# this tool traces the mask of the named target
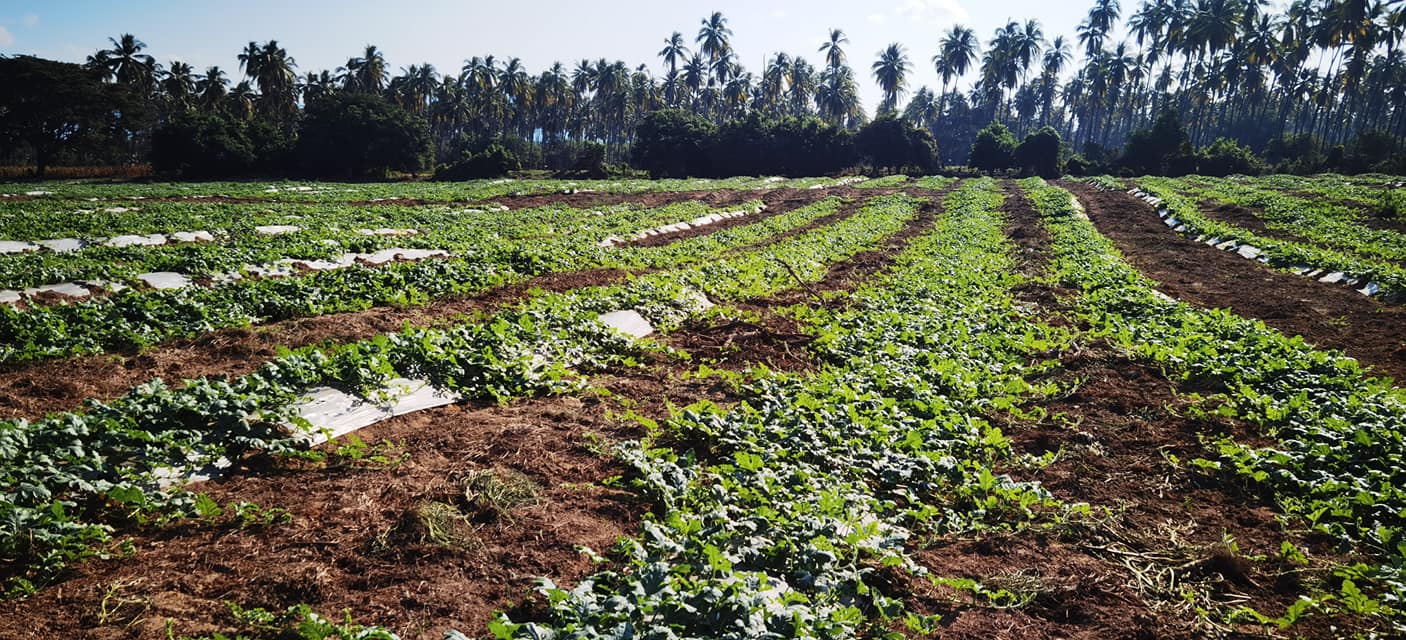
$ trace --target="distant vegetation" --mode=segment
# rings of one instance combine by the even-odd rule
[[[658,175],[859,171],[922,170],[928,148],[937,149],[937,163],[1046,174],[1066,170],[1128,173],[1376,171],[1406,173],[1406,56],[1400,47],[1406,27],[1402,3],[1297,1],[1274,15],[1261,3],[1236,0],[1146,0],[1125,17],[1130,41],[1112,42],[1111,35],[1125,13],[1117,0],[1096,0],[1074,37],[1046,35],[1038,21],[1008,22],[983,42],[972,29],[957,24],[937,36],[930,60],[942,86],[910,90],[910,75],[919,58],[897,42],[876,53],[868,71],[883,95],[872,122],[893,121],[871,131],[844,31],[835,28],[818,41],[816,65],[799,54],[778,53],[756,72],[740,66],[726,17],[716,12],[703,19],[694,39],[674,31],[658,52],[662,74],[618,61],[584,59],[531,74],[517,58],[471,57],[456,74],[442,74],[430,64],[412,64],[394,73],[382,50],[371,44],[336,70],[298,72],[296,61],[278,41],[251,42],[236,57],[241,79],[214,65],[200,72],[181,61],[159,64],[136,36],[123,33],[80,65],[22,57],[1,59],[0,164],[34,166],[41,175],[51,165],[150,164],[171,176],[297,175],[368,178],[394,171],[435,171],[441,177],[495,174],[515,167],[595,174],[629,163]],[[661,159],[656,149],[691,141],[659,134],[674,125],[707,138],[689,159]],[[763,147],[737,147],[727,136],[744,132],[765,134]],[[338,130],[306,141],[309,124],[319,118]],[[817,150],[836,155],[821,159],[792,156]],[[1050,165],[1048,147],[1058,138],[1058,158]],[[368,146],[352,150],[344,145],[348,136]]]

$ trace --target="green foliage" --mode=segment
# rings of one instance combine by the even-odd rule
[[[151,163],[156,172],[186,179],[206,177],[246,175],[258,165],[258,157],[247,131],[247,123],[217,115],[188,114],[175,118],[155,130],[152,137]]]
[[[1178,378],[1218,394],[1225,413],[1251,425],[1259,436],[1273,440],[1265,446],[1251,445],[1225,435],[1207,439],[1217,460],[1207,461],[1206,471],[1237,476],[1322,537],[1339,541],[1340,548],[1370,554],[1378,564],[1343,574],[1341,592],[1333,597],[1346,611],[1391,618],[1399,635],[1403,614],[1400,609],[1406,590],[1406,464],[1406,395],[1388,380],[1369,378],[1357,362],[1336,352],[1315,349],[1299,337],[1287,337],[1259,321],[1242,318],[1224,310],[1202,310],[1157,294],[1152,283],[1121,259],[1114,247],[1075,209],[1068,192],[1033,180],[1023,183],[1052,234],[1056,278],[1081,290],[1077,309],[1094,330]],[[1196,206],[1164,189],[1160,194],[1178,217]],[[1370,583],[1381,598],[1366,594],[1360,585]],[[1281,551],[1291,560],[1302,553],[1286,548]],[[1289,612],[1296,618],[1306,613],[1301,609]]]
[[[632,161],[635,167],[648,171],[652,177],[681,177],[710,175],[712,170],[708,163],[706,152],[717,129],[708,121],[680,110],[669,109],[653,112],[646,116],[637,128],[632,153]]]
[[[1163,107],[1150,129],[1139,129],[1130,134],[1122,155],[1118,162],[1122,169],[1134,175],[1182,175],[1195,171],[1195,158],[1187,132],[1175,110]]]
[[[1017,143],[1013,134],[1000,122],[992,122],[977,134],[976,139],[971,148],[967,165],[988,172],[998,172],[1015,168],[1015,152]]]
[[[1058,178],[1062,173],[1059,160],[1061,141],[1059,134],[1051,127],[1047,126],[1029,135],[1014,149],[1014,159],[1017,166],[1027,175],[1036,175],[1046,178]]]
[[[804,319],[825,367],[809,377],[764,374],[742,384],[743,401],[728,409],[704,403],[676,411],[665,428],[676,442],[697,443],[685,451],[622,445],[620,455],[638,470],[638,487],[659,502],[658,516],[645,521],[643,535],[621,545],[619,565],[590,576],[568,591],[544,579],[540,588],[551,607],[550,619],[538,624],[496,620],[491,630],[498,638],[583,637],[851,637],[873,629],[874,618],[930,629],[933,621],[908,615],[873,575],[876,565],[924,574],[906,554],[910,537],[1014,527],[1051,501],[1039,488],[992,472],[992,461],[1010,456],[1010,443],[980,416],[1051,390],[1022,380],[1047,365],[1033,353],[1062,343],[1061,333],[1037,323],[1014,307],[1009,291],[1016,282],[997,210],[1002,200],[992,181],[979,181],[951,194],[938,226],[901,253],[892,270],[862,285],[845,308],[808,310]],[[870,211],[871,216],[905,203],[892,197]],[[978,324],[983,328],[979,340],[969,330]],[[807,243],[817,253],[828,245]]]
[[[86,153],[99,151],[106,146],[121,145],[128,130],[140,128],[146,115],[139,100],[125,85],[103,83],[101,76],[79,65],[21,55],[12,57],[0,56],[0,86],[7,87],[0,95],[0,141],[10,150],[21,146],[32,152],[40,179],[50,163],[62,157],[71,161],[81,161]]]
[[[236,624],[235,635],[215,634],[186,640],[253,640],[257,638],[275,638],[293,640],[399,640],[398,636],[389,630],[380,627],[355,624],[348,610],[340,623],[319,615],[309,605],[303,604],[293,606],[282,612],[273,612],[260,608],[244,608],[235,603],[229,603],[230,614]]]
[[[1319,151],[1321,144],[1319,140],[1310,134],[1290,134],[1286,133],[1270,139],[1265,148],[1264,159],[1278,173],[1308,174],[1322,170],[1324,162],[1323,156]]]
[[[1197,164],[1199,174],[1211,176],[1226,176],[1234,174],[1253,175],[1260,173],[1262,169],[1261,163],[1249,147],[1242,145],[1231,139],[1225,138],[1218,138],[1210,145],[1199,150]]]
[[[300,170],[308,176],[334,178],[384,178],[389,171],[417,172],[424,167],[430,150],[428,127],[424,121],[376,95],[358,92],[341,92],[312,101],[306,108],[297,145],[297,156]]]
[[[847,132],[814,118],[788,118],[770,120],[756,114],[717,126],[700,117],[676,110],[664,110],[647,115],[638,128],[633,149],[633,164],[655,177],[761,175],[803,176],[836,173],[857,163],[853,137]]]
[[[935,173],[939,167],[937,144],[928,132],[911,126],[904,120],[891,116],[876,119],[860,129],[855,138],[855,144],[858,151],[869,164],[881,173],[908,171],[917,175]]]
[[[451,164],[439,165],[434,174],[434,180],[457,181],[505,176],[521,169],[521,164],[516,156],[508,149],[499,143],[493,143],[477,152],[466,151],[461,159]]]
[[[1231,180],[1203,180],[1196,183],[1165,178],[1145,178],[1138,183],[1161,199],[1171,214],[1184,226],[1187,234],[1206,239],[1234,240],[1262,249],[1261,259],[1270,265],[1303,273],[1316,269],[1342,272],[1364,284],[1376,283],[1385,299],[1398,299],[1406,295],[1406,268],[1398,264],[1406,255],[1406,241],[1400,234],[1363,225],[1360,219],[1362,213],[1325,201],[1310,201]],[[1246,229],[1209,218],[1200,211],[1198,201],[1204,197],[1263,211],[1267,225],[1307,238],[1308,242],[1266,237]]]

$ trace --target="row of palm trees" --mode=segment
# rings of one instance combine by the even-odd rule
[[[1071,40],[1060,34],[1049,40],[1038,21],[1008,21],[983,42],[973,29],[957,24],[938,34],[930,61],[941,83],[938,92],[925,87],[909,92],[914,63],[906,47],[894,42],[879,51],[869,71],[883,94],[876,114],[900,116],[935,133],[948,159],[960,159],[973,132],[993,120],[1004,121],[1019,133],[1050,124],[1077,147],[1116,147],[1164,107],[1179,111],[1198,144],[1226,135],[1258,146],[1281,134],[1310,134],[1326,145],[1344,142],[1363,130],[1406,134],[1406,55],[1402,52],[1404,0],[1296,0],[1279,16],[1266,11],[1268,0],[1144,0],[1122,23],[1126,37],[1114,42],[1124,13],[1118,0],[1096,0]],[[702,20],[693,40],[673,31],[658,52],[664,75],[618,61],[583,59],[569,68],[559,62],[539,73],[530,73],[518,58],[472,57],[455,73],[442,73],[430,64],[409,65],[393,75],[382,51],[370,45],[339,69],[298,75],[295,59],[275,41],[249,44],[237,57],[243,79],[233,84],[224,70],[213,66],[200,75],[182,61],[161,67],[130,34],[115,38],[87,61],[113,81],[137,87],[167,112],[208,111],[291,124],[300,104],[340,91],[379,93],[428,120],[435,139],[446,145],[468,136],[515,136],[529,141],[598,140],[618,155],[627,147],[636,124],[653,109],[680,108],[719,122],[756,113],[768,116],[814,116],[851,129],[867,121],[843,30],[831,29],[815,52],[822,58],[818,68],[800,55],[775,53],[756,76],[738,62],[726,16],[717,11]]]

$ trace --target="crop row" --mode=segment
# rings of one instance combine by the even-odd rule
[[[1324,198],[1306,198],[1259,186],[1255,183],[1229,179],[1202,178],[1196,181],[1182,180],[1180,193],[1193,198],[1207,198],[1220,203],[1239,206],[1253,210],[1269,229],[1287,232],[1325,248],[1358,255],[1367,259],[1393,262],[1406,267],[1406,234],[1393,231],[1373,228],[1363,223],[1364,212],[1359,208],[1347,207]]]
[[[142,272],[163,271],[183,273],[193,277],[212,277],[248,265],[271,263],[282,259],[327,260],[346,252],[367,253],[392,248],[435,249],[465,254],[496,242],[615,232],[668,220],[710,213],[706,204],[685,202],[656,208],[620,205],[584,210],[555,206],[515,211],[500,210],[464,212],[440,207],[394,208],[396,215],[379,215],[352,207],[331,208],[278,206],[278,214],[257,211],[257,205],[212,205],[222,212],[218,217],[197,207],[178,206],[179,214],[155,210],[139,226],[166,233],[173,229],[204,229],[211,237],[211,242],[121,247],[97,245],[71,252],[40,251],[0,256],[0,287],[16,288],[79,280],[124,280]],[[241,220],[211,219],[232,216]],[[754,209],[755,202],[743,206]]]
[[[129,200],[140,201],[153,198],[245,198],[281,202],[345,202],[354,201],[393,202],[400,200],[455,202],[474,202],[507,196],[578,193],[628,194],[666,192],[826,187],[837,185],[841,180],[833,178],[738,177],[725,179],[673,179],[575,180],[501,179],[460,182],[370,183],[288,182],[273,184],[247,182],[157,183],[138,185],[58,182],[44,183],[0,184],[0,206],[11,206],[20,202],[68,199]]]
[[[1179,183],[1171,178],[1139,178],[1139,184],[1159,199],[1170,215],[1168,222],[1178,233],[1212,244],[1230,242],[1236,245],[1249,245],[1257,249],[1254,256],[1264,263],[1300,274],[1312,272],[1330,272],[1340,280],[1352,280],[1366,285],[1363,290],[1390,300],[1406,297],[1406,267],[1319,247],[1304,243],[1265,237],[1240,227],[1212,219],[1203,213],[1196,201],[1179,193]]]
[[[899,255],[891,270],[858,288],[845,308],[796,308],[825,367],[811,375],[759,372],[741,388],[742,401],[731,410],[704,402],[680,410],[647,442],[621,443],[621,455],[637,469],[637,486],[659,504],[658,516],[647,518],[642,535],[621,546],[620,566],[588,577],[570,590],[543,582],[551,613],[542,624],[498,620],[491,628],[499,637],[542,638],[829,638],[884,633],[883,625],[901,619],[913,633],[932,632],[934,620],[904,612],[898,593],[886,593],[880,569],[909,572],[921,580],[928,574],[907,552],[929,536],[1017,526],[1052,501],[1042,489],[992,472],[992,464],[1012,453],[1002,432],[980,416],[1055,391],[1051,385],[1031,386],[1024,378],[1055,365],[1045,355],[1067,343],[1068,335],[1043,325],[1013,304],[1009,288],[1019,283],[996,209],[1003,199],[990,180],[979,180],[952,192],[936,225]]]
[[[1202,310],[1168,298],[1155,290],[1155,285],[1126,263],[1107,239],[1100,235],[1068,192],[1033,179],[1022,182],[1052,235],[1053,274],[1061,281],[1080,290],[1076,309],[1093,330],[1187,383],[1219,391],[1207,408],[1246,422],[1273,444],[1258,446],[1238,442],[1229,437],[1210,438],[1208,458],[1196,464],[1242,480],[1315,531],[1339,541],[1343,551],[1362,550],[1374,560],[1352,570],[1357,580],[1374,582],[1389,615],[1399,615],[1406,586],[1402,573],[1406,558],[1406,418],[1406,393],[1387,380],[1369,378],[1355,361],[1336,352],[1316,349],[1298,337],[1288,338],[1259,321],[1243,318],[1224,310]],[[1361,587],[1349,580],[1343,585],[1344,595]]]
[[[612,250],[596,246],[602,236],[708,211],[700,203],[685,203],[650,211],[621,206],[595,216],[572,210],[551,209],[519,212],[520,220],[510,223],[477,222],[462,230],[453,246],[458,253],[450,259],[396,264],[375,268],[355,267],[273,279],[240,280],[211,287],[163,291],[127,290],[108,297],[64,305],[18,309],[0,305],[0,362],[29,361],[74,354],[111,351],[155,344],[169,338],[191,336],[221,328],[357,310],[388,304],[411,305],[482,291],[486,288],[540,274],[603,266],[625,266],[629,250]],[[821,209],[833,209],[834,200],[816,206]],[[747,234],[734,234],[733,240],[747,240]],[[689,245],[706,252],[707,244]]]
[[[222,458],[239,463],[252,453],[297,454],[307,443],[285,426],[310,427],[296,415],[300,396],[309,388],[329,386],[372,397],[393,378],[416,378],[467,397],[506,399],[533,394],[563,392],[580,388],[579,372],[630,364],[641,347],[597,320],[601,313],[632,308],[665,329],[700,311],[698,295],[680,282],[708,282],[710,293],[724,299],[763,294],[794,286],[794,277],[818,279],[828,265],[876,244],[914,215],[914,203],[901,196],[874,199],[852,217],[755,251],[731,253],[697,266],[648,275],[624,284],[539,295],[481,321],[471,320],[446,328],[414,328],[334,348],[305,348],[284,355],[251,374],[231,380],[198,379],[176,389],[154,380],[109,404],[91,402],[86,411],[54,415],[38,421],[0,421],[0,571],[15,590],[28,591],[104,543],[114,527],[180,516],[192,509],[192,495],[160,488],[173,468],[197,468]],[[798,268],[785,271],[768,266],[790,259]]]

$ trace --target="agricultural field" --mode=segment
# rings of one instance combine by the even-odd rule
[[[1321,176],[1056,180],[928,177],[411,183],[0,184],[0,577],[6,597],[0,637],[189,638],[1385,638],[1406,636],[1406,390],[1406,220],[1389,210],[1401,178]]]

